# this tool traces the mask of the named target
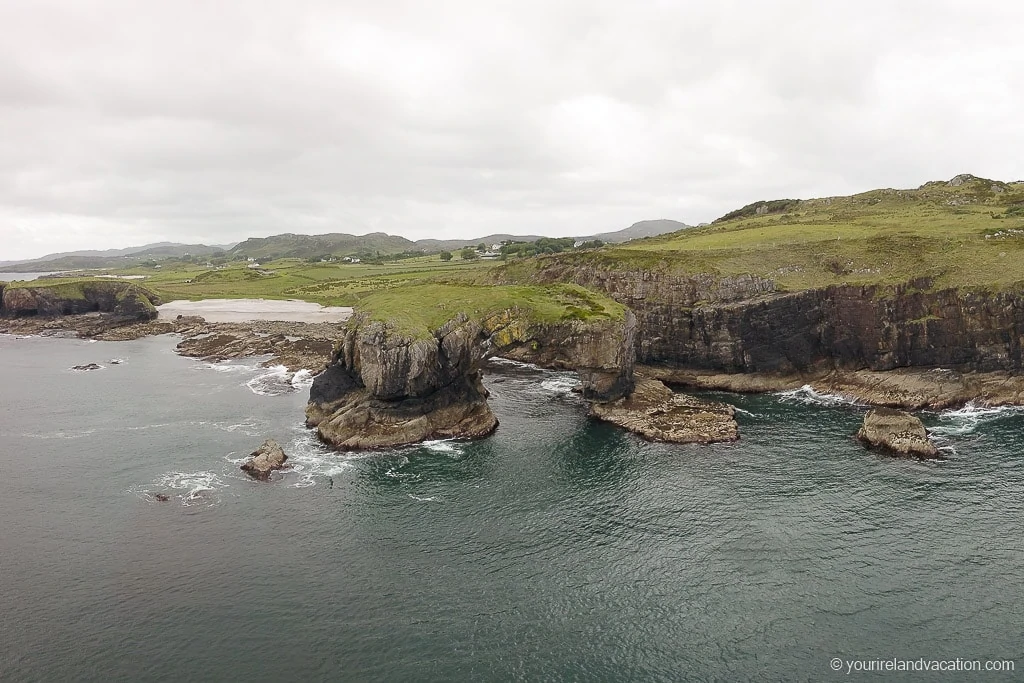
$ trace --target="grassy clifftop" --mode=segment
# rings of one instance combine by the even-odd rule
[[[948,181],[930,182],[914,190],[881,189],[846,197],[756,202],[730,213],[710,225],[591,252],[561,255],[535,263],[508,266],[517,279],[529,277],[529,270],[553,262],[626,270],[637,269],[724,275],[754,274],[775,280],[780,289],[796,290],[838,284],[898,283],[929,276],[936,287],[997,287],[1024,281],[1024,183],[1006,183],[964,175]]]
[[[459,314],[480,320],[509,309],[517,309],[524,319],[542,323],[554,323],[575,320],[587,321],[610,320],[624,320],[626,312],[625,307],[601,295],[576,285],[562,284],[543,286],[520,285],[498,286],[483,286],[454,283],[426,283],[380,289],[365,296],[358,303],[358,309],[371,319],[389,322],[401,331],[417,336],[435,330]]]

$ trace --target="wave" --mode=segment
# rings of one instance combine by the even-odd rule
[[[333,488],[334,482],[333,478],[355,467],[355,460],[367,456],[355,454],[342,454],[328,449],[315,438],[314,433],[302,427],[301,432],[283,448],[288,456],[287,464],[292,467],[280,473],[286,477],[292,474],[298,475],[297,481],[290,485],[296,488],[310,487],[320,484]]]
[[[852,398],[841,394],[830,394],[816,391],[811,385],[805,385],[800,388],[776,393],[780,401],[790,403],[797,403],[807,405],[819,405],[831,407],[840,406],[862,406],[865,405]]]
[[[277,396],[308,388],[312,385],[313,375],[309,370],[303,369],[292,374],[284,364],[267,367],[267,372],[262,373],[247,381],[246,385],[253,393],[263,396]]]
[[[218,505],[221,501],[220,497],[217,492],[230,486],[215,473],[210,471],[183,472],[173,471],[160,476],[153,482],[154,488],[140,488],[134,492],[141,497],[151,498],[169,489],[173,491],[179,492],[176,497],[181,501],[182,505],[189,506],[197,505],[212,506]]]
[[[47,439],[74,439],[86,437],[93,434],[98,430],[95,428],[73,431],[65,431],[61,430],[47,433],[23,433],[22,436],[26,438]]]
[[[939,413],[939,420],[948,423],[928,428],[928,434],[947,437],[967,435],[976,431],[979,426],[1007,417],[1024,414],[1024,406],[1001,406],[993,407],[981,405],[974,402],[970,402],[961,408],[954,410],[950,410]]]
[[[570,375],[563,375],[555,377],[541,381],[541,387],[546,390],[561,395],[566,395],[572,393],[574,389],[579,388],[582,384],[578,377]]]
[[[407,494],[410,498],[422,502],[434,502],[438,500],[437,497],[432,496],[430,497],[422,497],[411,494]]]
[[[258,371],[261,367],[259,364],[246,364],[229,361],[220,361],[222,362],[211,363],[207,362],[195,367],[206,369],[210,369],[222,373],[250,373]]]
[[[462,443],[452,440],[443,440],[437,440],[425,441],[413,447],[423,448],[432,452],[439,453],[455,457],[462,455],[464,446]]]

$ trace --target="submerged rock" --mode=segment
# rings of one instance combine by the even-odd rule
[[[251,458],[239,467],[251,476],[262,481],[269,479],[271,472],[289,467],[285,463],[288,457],[278,443],[272,439],[268,439],[255,451],[251,454]]]
[[[94,363],[88,363],[90,364],[78,365],[74,366],[70,369],[77,371],[87,371],[103,369],[101,365]]]
[[[734,441],[738,439],[738,426],[734,418],[735,409],[727,404],[708,401],[682,394],[677,394],[656,379],[637,378],[634,392],[629,396],[612,402],[591,404],[591,414],[596,418],[617,425],[652,441],[676,443],[709,443]]]
[[[168,502],[171,498],[166,494],[158,493],[154,495],[154,499],[159,502]]]
[[[937,448],[929,441],[926,430],[920,419],[903,411],[886,408],[879,408],[869,412],[865,417],[863,425],[857,433],[856,437],[870,447],[878,448],[900,456],[922,458],[936,458],[939,454]]]

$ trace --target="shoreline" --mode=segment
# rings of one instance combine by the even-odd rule
[[[639,363],[635,368],[638,375],[663,382],[674,390],[721,391],[745,394],[766,394],[807,388],[819,394],[841,397],[869,406],[896,408],[911,411],[956,409],[973,403],[991,407],[1024,405],[1024,376],[1005,371],[963,372],[953,368],[896,368],[889,370],[825,370],[818,372],[778,374],[760,373],[734,374]],[[180,335],[174,350],[181,355],[213,362],[267,355],[264,366],[282,365],[292,372],[307,369],[315,375],[328,367],[337,344],[345,338],[345,322],[319,322],[252,320],[244,322],[214,322],[197,315],[126,323],[104,313],[88,313],[77,315],[46,317],[0,318],[0,333],[123,341],[164,334]]]

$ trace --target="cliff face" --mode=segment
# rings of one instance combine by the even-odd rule
[[[93,312],[107,312],[126,319],[141,320],[153,319],[158,315],[155,307],[160,301],[154,294],[134,283],[119,282],[87,281],[57,282],[35,286],[17,287],[7,286],[0,290],[0,314],[11,317],[72,315]]]
[[[527,324],[520,321],[510,311],[484,320],[484,328],[489,334],[489,355],[498,355],[551,368],[575,370],[581,379],[583,396],[586,400],[605,402],[619,399],[633,392],[637,321],[633,313],[628,311],[623,321],[584,321],[576,320],[544,324]]]
[[[531,323],[511,310],[475,322],[460,314],[425,338],[414,338],[386,324],[357,317],[352,320],[327,369],[314,380],[306,413],[308,426],[316,428],[322,441],[341,449],[384,448],[440,438],[477,438],[490,434],[498,424],[486,401],[487,392],[482,383],[481,363],[487,356],[501,354],[550,366],[577,369],[582,380],[585,396],[593,400],[614,400],[632,392],[635,319],[629,315],[626,321],[570,321],[548,324]]]
[[[642,363],[659,364],[730,373],[781,373],[868,369],[877,371],[905,367],[953,367],[971,371],[1021,370],[1024,335],[1024,298],[1019,291],[987,293],[929,289],[930,283],[923,280],[899,286],[836,286],[791,293],[776,292],[773,282],[755,277],[717,278],[705,275],[685,277],[646,272],[609,272],[583,268],[547,269],[544,277],[565,278],[602,291],[632,309],[637,317],[637,361]]]

